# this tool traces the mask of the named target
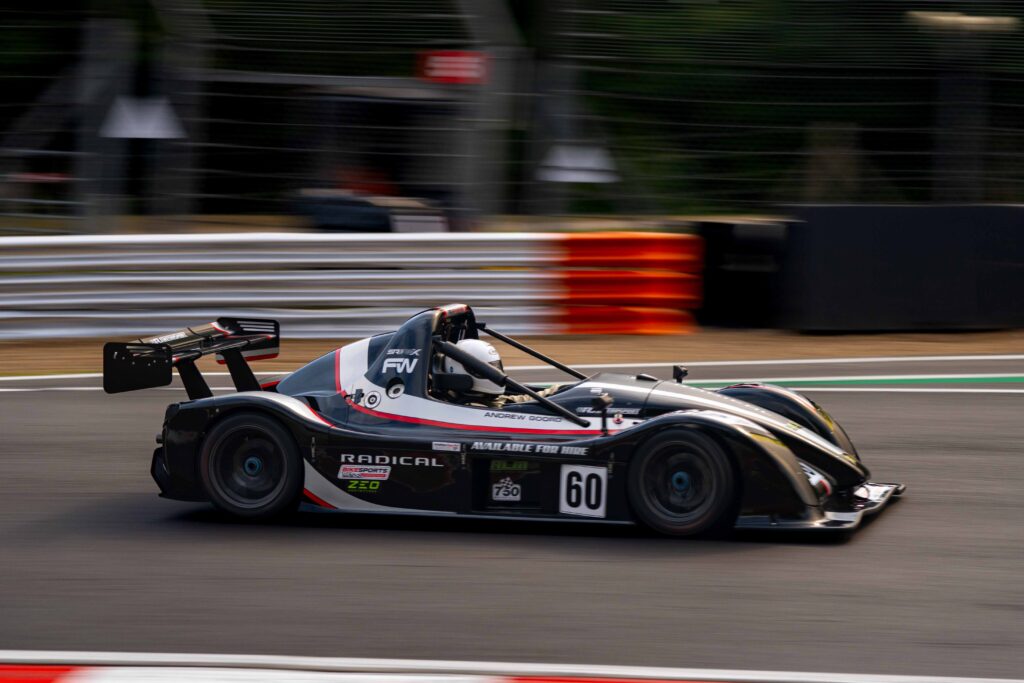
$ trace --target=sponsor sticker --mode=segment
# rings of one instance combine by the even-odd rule
[[[348,480],[345,487],[345,491],[349,492],[368,493],[374,493],[380,490],[381,484],[380,480]]]
[[[403,357],[385,358],[383,365],[383,372],[393,370],[398,373],[412,373],[418,363],[419,358]]]
[[[522,496],[522,487],[518,484],[514,482],[511,478],[506,476],[492,485],[492,498],[494,501],[509,502],[517,502],[521,500]]]
[[[486,411],[483,417],[498,419],[507,421],[534,422],[563,422],[561,417],[545,415],[522,413],[514,413],[494,411]]]
[[[354,454],[342,453],[339,458],[342,465],[368,465],[440,467],[444,467],[444,463],[436,457],[432,456]]]
[[[614,412],[623,415],[636,416],[640,414],[641,410],[639,407],[629,408],[616,408]],[[601,411],[589,406],[579,407],[576,410],[577,413],[583,415],[600,415]]]
[[[460,444],[452,442],[432,442],[432,448],[434,451],[451,452],[460,452]]]
[[[522,472],[530,470],[529,461],[520,460],[492,460],[490,464],[490,470],[494,472]]]
[[[558,444],[545,444],[501,441],[494,442],[488,441],[474,441],[471,446],[471,450],[478,451],[524,454],[558,455],[586,456],[589,452],[589,447],[574,446]]]
[[[153,338],[149,340],[149,343],[157,344],[164,343],[184,338],[187,336],[187,332],[183,331],[169,334]]]
[[[366,465],[360,465],[342,464],[339,471],[338,478],[345,480],[386,480],[390,477],[391,466],[387,465],[372,466]]]

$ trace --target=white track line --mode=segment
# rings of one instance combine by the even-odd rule
[[[1024,389],[968,388],[907,388],[885,387],[798,387],[801,392],[812,393],[820,392],[839,393],[910,393],[933,394],[1024,394]]]
[[[997,355],[921,356],[892,356],[754,360],[712,361],[688,361],[638,363],[582,364],[572,366],[581,369],[626,369],[671,367],[677,364],[681,364],[687,367],[728,367],[786,365],[848,364],[869,363],[918,362],[972,362],[1024,360],[1024,354],[1004,354]],[[85,379],[102,377],[102,373],[73,373],[71,374],[49,374],[0,376],[0,381],[23,381],[57,379]],[[511,366],[505,369],[512,371],[539,370],[551,370],[549,365],[528,365],[526,366]],[[278,375],[287,374],[293,370],[257,372],[257,375]],[[207,376],[229,376],[228,372],[203,372]]]
[[[582,369],[646,368],[669,367],[679,364],[689,367],[726,367],[788,365],[848,364],[869,363],[920,362],[974,362],[1016,360],[1024,360],[1024,354],[1010,354],[994,355],[921,356],[842,357],[828,358],[710,361],[686,361],[614,364],[588,364],[572,365],[572,367]],[[550,369],[548,365],[533,365],[529,366],[511,366],[507,370],[531,370]]]
[[[48,664],[71,665],[227,667],[251,669],[281,669],[299,671],[510,676],[569,676],[701,681],[733,681],[747,683],[1024,683],[1024,679],[1015,679],[797,672],[754,670],[702,669],[626,666],[599,666],[552,664],[383,659],[339,658],[262,655],[172,654],[146,653],[0,650],[0,662],[11,664]]]

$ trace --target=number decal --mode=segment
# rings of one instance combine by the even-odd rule
[[[563,514],[602,518],[606,516],[605,510],[606,506],[605,496],[607,475],[607,469],[603,467],[580,466],[574,465],[562,465],[561,470],[560,502],[559,512]]]

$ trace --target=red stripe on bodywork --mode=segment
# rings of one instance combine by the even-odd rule
[[[66,675],[75,671],[82,670],[78,667],[43,665],[0,665],[0,683],[48,683],[58,681]]]
[[[334,506],[328,503],[311,492],[307,489],[304,489],[304,495],[317,505],[323,507],[330,509],[336,509]]]
[[[326,419],[319,413],[315,410],[310,407],[309,409],[314,418],[325,425],[333,428],[334,424],[330,422]]]
[[[260,384],[260,388],[263,390],[267,390],[271,388],[275,387],[282,381],[279,379],[270,381]]]
[[[523,428],[483,425],[472,425],[447,422],[381,412],[360,405],[354,402],[345,392],[341,391],[340,393],[352,408],[369,415],[394,421],[453,429],[486,432],[531,434],[540,435],[598,435],[603,433],[599,430],[550,430]]]

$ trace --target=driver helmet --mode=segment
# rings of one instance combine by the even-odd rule
[[[477,339],[464,339],[456,343],[457,348],[479,360],[503,371],[503,367],[500,355],[490,343]],[[472,370],[466,368],[459,362],[449,357],[444,358],[444,372],[458,374],[467,374],[472,377],[473,381],[472,391],[482,394],[491,395],[501,395],[504,391],[502,387],[489,380],[475,375]]]

